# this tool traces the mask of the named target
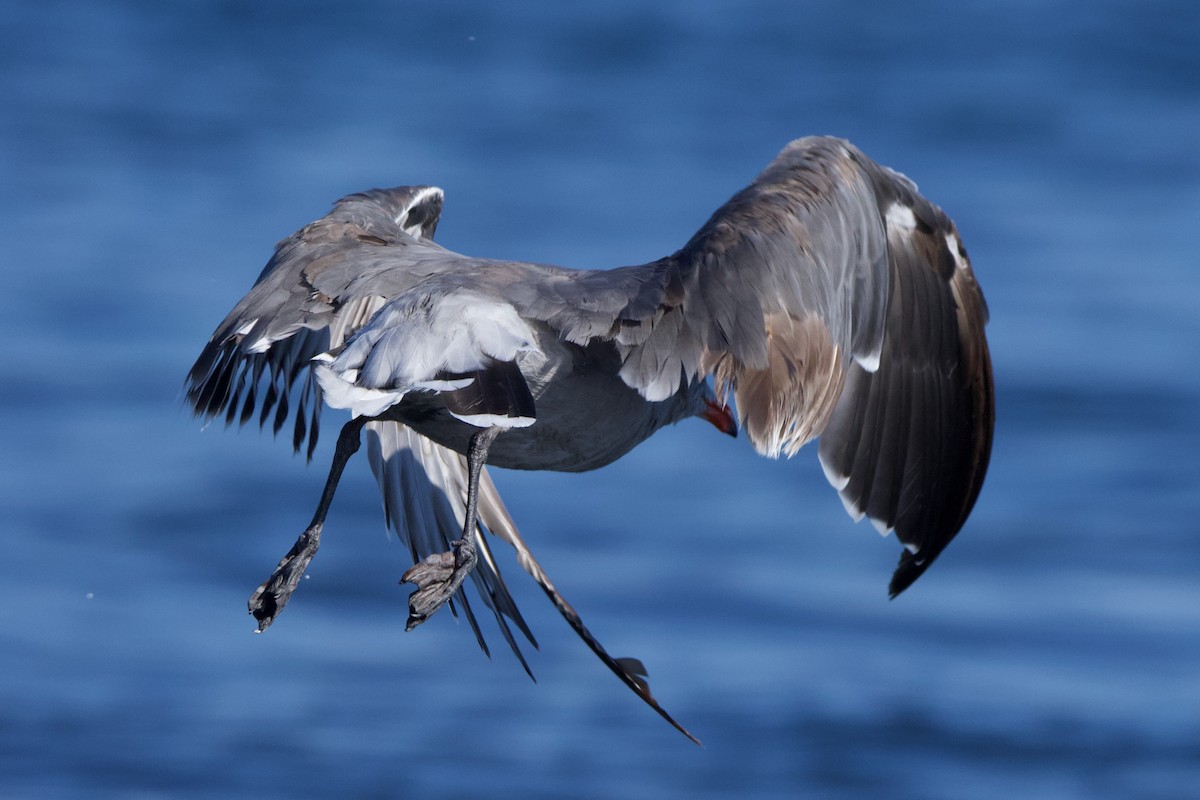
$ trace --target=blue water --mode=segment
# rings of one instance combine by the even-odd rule
[[[1200,4],[1179,2],[677,2],[529,3],[39,2],[0,10],[0,337],[10,344],[0,366],[0,797],[1024,798],[1187,798],[1200,796],[1200,286]],[[543,648],[530,656],[536,684],[499,648],[490,664],[448,614],[405,635],[404,552],[387,537],[366,463],[350,465],[320,553],[286,615],[264,636],[254,636],[244,603],[312,514],[331,447],[327,437],[310,468],[267,434],[202,427],[181,408],[180,381],[212,329],[256,276],[277,241],[354,189],[429,181],[448,192],[439,238],[457,251],[586,267],[641,262],[671,251],[794,136],[836,133],[911,176],[957,220],[989,301],[998,398],[992,471],[968,526],[928,575],[894,603],[884,593],[898,547],[847,519],[809,451],[774,463],[694,422],[663,433],[614,466],[585,476],[496,473],[511,509],[543,565],[613,654],[641,657],[661,702],[706,743],[697,749],[648,711],[588,653],[505,551],[500,563]]]

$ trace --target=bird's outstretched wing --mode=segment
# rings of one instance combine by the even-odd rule
[[[866,516],[883,532],[894,530],[906,549],[891,585],[892,596],[912,583],[962,527],[980,490],[989,459],[993,420],[991,365],[984,333],[987,309],[954,224],[903,175],[878,165],[847,142],[824,136],[793,141],[751,184],[724,204],[679,252],[652,264],[606,271],[529,273],[525,279],[499,288],[525,317],[547,321],[566,340],[583,344],[600,338],[616,343],[623,360],[620,376],[651,401],[669,397],[682,383],[713,375],[720,389],[734,396],[742,426],[758,451],[768,456],[789,455],[820,434],[819,454],[827,475],[854,519]]]
[[[490,264],[503,281],[513,272],[493,262],[474,260],[446,251],[432,242],[444,199],[440,188],[418,186],[362,192],[339,200],[329,214],[282,241],[255,284],[219,326],[187,376],[186,398],[197,415],[243,424],[257,415],[261,426],[273,416],[273,429],[278,433],[294,410],[293,445],[298,452],[307,440],[310,458],[316,442],[322,395],[311,364],[314,357],[340,348],[390,300],[436,275],[474,264]],[[381,490],[387,521],[417,563],[428,555],[449,550],[449,542],[461,535],[465,509],[467,471],[463,456],[433,442],[399,423],[377,420],[366,424],[368,457]],[[662,709],[649,692],[644,665],[635,659],[611,657],[550,580],[521,537],[485,467],[480,479],[480,533],[490,532],[514,547],[520,566],[530,574],[585,643],[634,692],[679,730],[692,737]],[[528,673],[528,667],[506,618],[536,647],[537,643],[509,593],[484,535],[479,535],[480,559],[471,576],[486,607],[491,610],[506,641]],[[490,652],[464,590],[460,588],[450,608],[460,607],[485,654]],[[545,268],[555,274],[569,271]]]
[[[820,438],[819,455],[827,476],[855,520],[865,515],[882,534],[894,530],[905,548],[888,590],[893,598],[914,582],[964,525],[980,491],[989,462],[994,424],[993,375],[984,328],[989,313],[955,226],[941,210],[920,196],[910,180],[872,164],[868,169],[886,225],[891,279],[883,346],[877,369],[868,371],[861,363],[850,364],[840,399]]]
[[[338,201],[330,213],[280,242],[257,281],[218,327],[186,378],[187,400],[197,415],[243,424],[257,415],[261,427],[270,419],[276,434],[293,415],[293,445],[298,452],[307,440],[310,458],[317,440],[321,396],[311,366],[311,358],[341,344],[394,294],[424,277],[423,264],[435,259],[440,250],[432,241],[444,199],[437,187],[419,186],[356,193]]]
[[[420,186],[363,192],[341,199],[330,213],[281,242],[257,282],[220,325],[187,376],[187,400],[197,415],[244,423],[257,415],[261,425],[273,416],[276,433],[294,411],[293,445],[298,452],[307,440],[309,456],[316,442],[322,397],[310,363],[315,356],[340,346],[393,296],[455,260],[431,242],[444,199],[440,188]],[[464,471],[459,458],[394,422],[374,422],[369,425],[368,441],[372,464],[382,488],[388,520],[416,560],[447,549],[447,542],[462,535]],[[536,645],[487,549],[486,540],[480,536],[484,557],[474,575],[477,588],[518,658],[526,664],[502,615],[506,616]],[[494,487],[484,505],[484,521],[508,518]],[[485,652],[488,648],[463,591],[455,596]],[[509,520],[507,530],[517,535]]]

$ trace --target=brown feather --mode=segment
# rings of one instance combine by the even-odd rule
[[[765,314],[767,360],[764,368],[754,369],[742,365],[727,352],[716,359],[714,373],[719,392],[724,396],[733,392],[741,425],[758,451],[768,457],[791,456],[823,429],[840,395],[844,379],[843,360],[826,327],[816,315],[809,315],[799,320],[785,313]]]

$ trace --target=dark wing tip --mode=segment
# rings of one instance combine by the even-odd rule
[[[902,554],[898,566],[892,576],[888,589],[889,599],[894,599],[916,581],[936,558],[937,553],[921,559],[906,549]]]
[[[336,219],[349,219],[369,232],[376,231],[386,235],[397,227],[410,236],[433,240],[444,204],[444,192],[436,186],[419,185],[398,187],[387,189],[371,189],[349,195],[339,200],[330,216]],[[384,218],[378,217],[380,211]]]
[[[223,416],[227,425],[243,425],[254,417],[256,408],[260,428],[270,424],[277,435],[289,417],[294,416],[291,440],[296,453],[306,451],[310,460],[319,434],[319,415],[322,402],[319,387],[310,368],[309,359],[328,345],[327,331],[302,330],[264,352],[243,352],[240,337],[216,337],[207,344],[184,380],[184,401],[197,418],[215,419]]]

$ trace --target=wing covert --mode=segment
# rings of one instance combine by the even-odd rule
[[[650,400],[667,398],[684,382],[714,375],[719,390],[734,396],[740,420],[756,448],[766,456],[791,455],[823,429],[841,390],[846,371],[853,360],[874,369],[882,347],[889,281],[886,234],[868,173],[857,163],[858,151],[841,140],[818,137],[794,141],[747,187],[724,204],[679,252],[644,269],[645,282],[614,322],[613,335],[625,354],[621,377]]]

